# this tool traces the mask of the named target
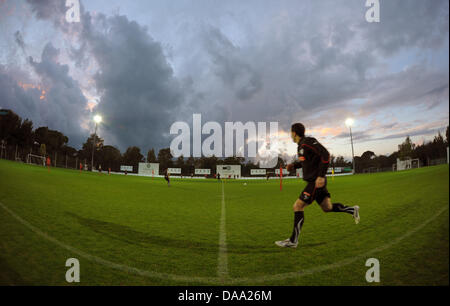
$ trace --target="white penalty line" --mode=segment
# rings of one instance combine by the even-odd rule
[[[220,221],[219,240],[219,244],[218,265],[217,274],[220,280],[225,281],[223,280],[228,279],[228,264],[227,253],[226,230],[226,214],[225,199],[224,184],[222,180],[221,186],[222,190],[221,203],[221,214]]]
[[[346,259],[330,264],[320,266],[295,272],[290,272],[264,276],[252,277],[229,278],[227,274],[218,277],[184,276],[166,273],[143,270],[125,265],[115,263],[82,251],[63,243],[42,231],[17,215],[2,203],[0,202],[1,207],[20,223],[38,235],[51,242],[79,256],[88,260],[108,267],[114,269],[146,277],[162,279],[189,283],[194,282],[213,284],[222,283],[226,280],[226,284],[247,284],[262,283],[272,281],[277,281],[304,276],[339,268],[346,266],[360,260],[365,259],[374,254],[388,249],[414,234],[436,219],[443,213],[449,209],[448,204],[442,208],[433,216],[428,219],[420,225],[412,229],[403,235],[394,239],[389,243],[371,250],[360,255]],[[227,260],[226,256],[223,263],[227,267]],[[219,251],[219,259],[221,257]],[[221,266],[219,260],[219,268]],[[227,273],[227,270],[223,270]]]

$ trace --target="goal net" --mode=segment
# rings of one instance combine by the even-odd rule
[[[33,164],[45,166],[45,157],[37,155],[29,154],[27,156],[27,163],[29,164]]]

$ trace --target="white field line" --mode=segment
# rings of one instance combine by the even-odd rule
[[[337,269],[368,258],[374,254],[386,250],[399,243],[403,240],[411,236],[422,229],[450,208],[448,204],[443,207],[433,216],[428,219],[418,226],[413,228],[403,235],[391,240],[391,242],[371,250],[365,253],[330,264],[318,266],[308,269],[292,272],[283,273],[272,275],[254,277],[226,278],[226,285],[239,284],[252,284],[283,280],[291,278],[297,278],[305,275],[309,275],[333,269]],[[61,242],[47,234],[20,217],[0,202],[1,207],[20,223],[36,234],[53,243],[79,256],[88,260],[105,266],[114,269],[146,277],[170,280],[190,283],[195,282],[211,284],[218,284],[223,283],[224,278],[214,277],[207,277],[185,276],[158,272],[148,271],[112,262],[96,256],[91,255]]]
[[[226,214],[225,199],[224,184],[222,181],[221,185],[222,189],[221,210],[220,226],[219,237],[219,245],[218,264],[218,268],[217,272],[219,279],[223,280],[228,278],[228,266],[227,253],[226,230]]]

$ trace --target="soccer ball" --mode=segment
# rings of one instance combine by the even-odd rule
[[[242,184],[245,186],[248,184],[246,183]]]

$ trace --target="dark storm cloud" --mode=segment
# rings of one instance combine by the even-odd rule
[[[439,132],[441,132],[445,131],[445,127],[440,127],[442,128],[424,128],[418,129],[408,132],[402,132],[388,135],[381,137],[375,137],[369,140],[375,141],[393,139],[400,138],[404,138],[408,136],[413,137],[413,136],[428,135],[435,135]]]
[[[30,58],[30,64],[34,67],[35,71],[41,78],[45,92],[43,101],[40,101],[41,119],[68,136],[71,144],[79,147],[86,138],[86,133],[81,129],[81,122],[89,116],[86,110],[86,100],[79,86],[78,82],[69,76],[69,69],[67,65],[62,65],[58,63],[59,52],[50,42],[45,47],[42,53],[41,61],[37,62]]]
[[[449,94],[449,81],[448,72],[431,70],[427,66],[420,64],[408,68],[402,71],[385,76],[376,78],[366,84],[365,93],[364,97],[370,100],[363,105],[363,111],[367,113],[381,109],[396,106],[403,106],[424,105],[430,109],[440,104],[448,102]]]
[[[441,47],[445,41],[445,37],[448,37],[449,5],[449,1],[439,0],[434,1],[406,0],[397,0],[395,1],[380,1],[380,14],[382,21],[375,25],[365,27],[365,36],[372,47],[378,51],[388,55],[392,54],[402,49],[413,47],[427,49]]]
[[[139,146],[144,152],[151,147],[159,148],[170,145],[168,134],[171,125],[181,115],[177,111],[183,100],[183,90],[188,90],[186,83],[181,84],[173,75],[172,68],[167,61],[160,43],[155,41],[149,34],[146,28],[124,16],[108,17],[102,14],[92,15],[83,11],[81,15],[82,22],[74,27],[68,26],[60,16],[65,16],[65,8],[60,1],[48,0],[43,2],[29,1],[38,18],[50,20],[65,32],[76,32],[78,47],[72,46],[69,54],[77,66],[81,67],[86,66],[87,59],[93,58],[99,69],[94,78],[97,90],[101,96],[99,103],[95,111],[102,115],[104,120],[100,128],[103,137],[116,145],[123,151],[129,146]],[[36,66],[36,71],[51,75],[58,72],[54,70],[68,68],[50,66],[43,72],[40,66]],[[66,76],[59,79],[60,84],[70,82]],[[51,52],[47,52],[47,56],[52,56]]]
[[[51,21],[54,25],[56,27],[67,33],[73,31],[77,31],[81,28],[81,24],[77,23],[68,23],[65,18],[66,18],[66,12],[69,8],[65,6],[66,0],[26,0],[35,16],[39,19]],[[80,9],[83,14],[84,9],[80,0]]]
[[[30,119],[34,122],[34,127],[45,126],[59,130],[69,137],[69,143],[74,146],[80,146],[87,135],[81,128],[81,119],[89,115],[85,109],[86,101],[76,81],[71,78],[68,74],[68,67],[58,63],[59,50],[55,49],[50,42],[45,47],[42,53],[41,60],[37,61],[32,58],[29,59],[30,64],[34,69],[36,74],[41,77],[41,84],[36,84],[32,81],[21,78],[26,74],[19,72],[16,73],[19,77],[13,77],[15,73],[13,71],[7,71],[4,67],[0,66],[0,95],[1,107],[11,109],[18,113],[21,117]]]
[[[25,43],[23,37],[20,31],[16,31],[14,35],[15,39],[15,40],[17,44],[21,49],[25,54],[25,46],[26,48]]]
[[[39,110],[38,105],[39,101],[39,97],[41,93],[39,89],[33,88],[25,91],[18,83],[11,70],[4,66],[0,65],[0,108],[11,109],[22,117],[33,119],[35,126],[38,122],[34,121],[39,117]]]
[[[215,74],[231,89],[235,92],[235,96],[240,100],[248,100],[261,89],[263,85],[261,80],[261,76],[245,61],[245,58],[241,58],[242,54],[237,47],[233,45],[231,41],[218,29],[211,26],[204,35],[206,50],[211,56]]]
[[[414,129],[407,132],[402,132],[390,134],[381,137],[377,137],[377,131],[369,130],[364,131],[360,131],[352,133],[353,141],[365,142],[368,141],[376,141],[403,138],[410,136],[410,137],[424,135],[432,135],[441,132],[445,131],[445,127],[437,128],[428,128],[424,128]],[[350,132],[344,132],[334,137],[335,138],[346,139],[350,139]]]
[[[213,71],[228,92],[218,90],[214,100],[226,106],[233,120],[269,120],[273,118],[285,122],[296,120],[310,120],[318,112],[346,108],[353,99],[371,99],[361,108],[361,112],[370,113],[382,111],[397,106],[425,104],[429,106],[438,105],[448,97],[448,91],[433,92],[434,88],[449,87],[445,69],[441,71],[429,68],[427,62],[419,63],[403,72],[380,71],[390,56],[412,48],[432,51],[442,46],[448,36],[448,4],[444,1],[382,1],[381,23],[377,24],[368,24],[364,17],[367,8],[359,1],[321,1],[299,2],[286,1],[279,5],[282,10],[268,12],[263,23],[259,21],[247,34],[247,39],[235,44],[232,32],[214,28],[202,34],[207,58],[211,58]],[[230,94],[239,98],[239,88],[232,85],[244,83],[252,90],[244,102],[239,99],[230,99]],[[250,11],[256,2],[243,2],[243,6]],[[246,80],[255,80],[256,87],[250,82],[240,82],[241,75]]]
[[[52,87],[60,85],[68,89],[73,88],[78,86],[74,80],[68,75],[69,69],[67,65],[60,65],[58,62],[58,58],[60,51],[55,48],[51,43],[48,43],[43,50],[41,58],[41,62],[36,62],[33,58],[29,57],[29,61],[31,65],[35,70],[37,74],[41,76],[44,82],[45,83]]]
[[[56,26],[61,26],[64,21],[65,12],[67,8],[65,6],[65,0],[27,0],[27,2],[31,7],[32,11],[38,19],[50,20],[54,22]]]
[[[152,147],[168,146],[170,143],[166,137],[171,125],[179,115],[177,111],[183,101],[183,92],[178,80],[173,75],[172,69],[166,59],[160,43],[155,41],[149,34],[146,28],[122,16],[108,17],[101,15],[95,20],[87,14],[84,19],[85,27],[82,38],[88,44],[89,54],[94,56],[100,70],[94,77],[97,89],[101,94],[101,99],[96,111],[103,115],[105,122],[104,131],[114,138],[119,146],[123,151],[128,146],[136,145],[145,151]]]
[[[358,132],[353,132],[352,135],[354,141],[360,140],[362,141],[371,139],[370,131],[356,131]],[[334,137],[334,138],[349,139],[350,139],[350,133],[348,132],[344,132],[340,134]]]

